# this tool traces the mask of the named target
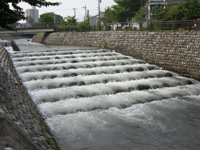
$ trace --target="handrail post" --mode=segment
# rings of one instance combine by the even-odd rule
[[[152,31],[151,26],[152,25],[150,20],[150,33]]]
[[[175,25],[175,20],[174,23],[174,32],[176,32]]]
[[[191,32],[191,21],[189,21],[189,32]]]

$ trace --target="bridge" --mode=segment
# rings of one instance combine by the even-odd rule
[[[15,34],[25,34],[29,33],[30,35],[30,33],[35,34],[42,32],[52,32],[56,29],[52,27],[47,27],[49,28],[15,28],[13,31],[4,29],[0,29],[0,34],[9,34],[7,33],[12,34],[14,33]]]
[[[31,38],[35,35],[39,33],[44,32],[48,33],[56,31],[55,30],[55,28],[53,27],[45,27],[41,28],[41,27],[39,28],[15,28],[13,31],[5,29],[0,28],[0,39],[10,40],[22,38]]]

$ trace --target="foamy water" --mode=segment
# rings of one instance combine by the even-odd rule
[[[12,57],[14,64],[28,91],[39,110],[46,120],[52,133],[62,150],[141,150],[177,150],[200,149],[199,141],[200,137],[200,84],[197,80],[182,77],[175,73],[165,70],[159,67],[134,58],[117,53],[114,51],[89,47],[65,46],[47,46],[29,42],[31,41],[18,40],[17,42],[22,51],[13,53]]]

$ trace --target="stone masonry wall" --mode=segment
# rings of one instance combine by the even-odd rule
[[[104,47],[115,50],[126,55],[130,55],[136,58],[145,60],[150,63],[155,64],[168,70],[174,71],[178,73],[183,76],[194,78],[200,80],[200,56],[199,58],[200,50],[200,32],[174,32],[176,33],[168,32],[146,32],[124,31],[110,31],[108,32],[96,32],[74,33],[51,33],[48,37],[45,43],[49,44],[66,45],[80,45],[87,46]],[[34,42],[38,38],[38,34],[33,39]],[[42,42],[40,41],[37,40],[37,42]]]
[[[0,142],[0,149],[5,149],[8,147],[12,149],[21,150],[44,150],[59,149],[57,145],[51,135],[47,126],[44,121],[44,120],[37,110],[35,105],[29,96],[26,89],[22,84],[22,82],[19,77],[13,65],[12,61],[8,52],[4,48],[0,46]]]
[[[167,33],[163,32],[163,33],[139,32],[122,32],[120,33],[115,33],[112,37],[108,44],[108,47],[115,49],[119,52],[124,54],[133,56],[133,57],[145,60],[150,63],[155,64],[164,68],[168,70],[174,71],[178,73],[183,76],[190,77],[200,80],[200,33],[196,32],[187,32]]]
[[[79,32],[80,33],[75,32],[71,32],[69,33],[54,33],[50,34],[45,42],[45,43],[49,44],[64,45],[80,45],[87,46],[91,45],[97,47],[101,47],[107,38],[108,39],[110,37],[112,32],[87,32],[83,33]]]

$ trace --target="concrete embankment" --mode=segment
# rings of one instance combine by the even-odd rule
[[[110,32],[96,32],[74,33],[51,33],[48,37],[43,33],[37,35],[33,38],[33,42],[41,42],[49,44],[64,45],[79,45],[100,47],[104,47],[115,50],[126,55],[130,55],[136,58],[145,60],[150,63],[158,65],[168,70],[174,71],[178,73],[183,76],[194,78],[200,81],[200,61],[199,57],[200,53],[200,32],[178,32],[174,33],[166,32],[161,33],[153,32],[145,32],[123,31],[118,31],[114,32],[108,31]]]
[[[39,112],[37,110],[35,105],[29,96],[26,89],[23,85],[13,65],[12,61],[8,52],[0,45],[0,132],[0,149],[5,150],[3,149],[28,150],[44,150],[59,149],[55,141],[51,135],[47,126]]]

